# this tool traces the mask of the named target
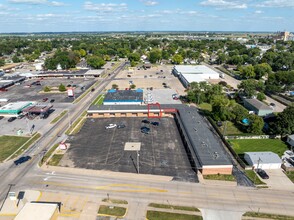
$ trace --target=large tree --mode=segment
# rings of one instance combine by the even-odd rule
[[[175,54],[172,58],[172,62],[175,64],[181,64],[183,61],[183,57],[179,54]]]
[[[239,69],[241,76],[246,79],[252,78],[256,78],[255,77],[254,67],[252,65],[249,65],[245,66],[241,66]]]
[[[279,113],[276,119],[275,123],[274,123],[270,125],[274,126],[276,134],[286,135],[294,133],[294,106],[288,106],[283,112]]]
[[[248,133],[257,134],[262,134],[262,130],[264,126],[264,122],[262,118],[256,115],[252,114],[250,115],[249,116],[249,125],[247,131]]]
[[[256,79],[258,79],[262,78],[262,77],[267,75],[271,73],[272,71],[272,69],[270,65],[266,63],[260,63],[262,64],[258,64],[254,66],[254,71],[256,75],[256,77],[255,75]]]
[[[148,57],[150,62],[153,63],[155,63],[159,61],[160,59],[161,61],[162,55],[162,54],[160,50],[159,49],[155,49],[153,50],[149,53],[149,57]]]
[[[96,69],[100,69],[104,64],[105,66],[106,61],[105,63],[104,59],[98,56],[92,55],[94,56],[88,56],[86,60],[87,60],[87,64],[92,67]]]
[[[247,80],[243,80],[238,86],[238,88],[243,90],[244,95],[250,98],[258,93],[256,92],[259,91],[261,92],[264,91],[264,86],[263,82],[255,80],[256,79],[249,79]]]

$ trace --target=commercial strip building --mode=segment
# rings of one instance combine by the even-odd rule
[[[89,117],[93,118],[114,117],[144,117],[148,118],[161,117],[174,117],[179,131],[181,135],[191,166],[195,171],[199,170],[203,175],[212,174],[231,174],[233,166],[229,158],[225,152],[225,150],[221,142],[212,129],[206,120],[206,119],[199,115],[197,108],[181,104],[169,105],[152,104],[147,106],[141,105],[113,105],[91,106],[87,112]]]
[[[250,111],[254,111],[255,114],[259,116],[265,116],[273,113],[273,109],[264,103],[260,101],[257,99],[244,99],[244,107],[248,109]]]
[[[173,67],[172,73],[177,77],[178,77],[181,82],[184,86],[185,88],[189,87],[189,84],[193,82],[205,82],[209,79],[219,79],[219,73],[216,72],[208,67],[204,65],[177,65]]]
[[[14,219],[17,220],[55,220],[58,218],[59,208],[58,204],[56,203],[26,203],[25,205],[17,215]]]
[[[139,89],[135,90],[117,90],[113,89],[108,91],[104,98],[103,105],[139,105],[143,104],[143,90]]]
[[[256,169],[258,168],[265,169],[280,169],[282,164],[282,161],[280,157],[276,154],[272,152],[245,152],[244,154],[244,158],[248,164]]]
[[[40,114],[44,115],[49,114],[50,110],[53,106],[51,105],[32,105],[30,106],[29,106],[23,109],[22,112],[25,114],[33,114],[40,115]]]
[[[3,116],[7,116],[11,117],[12,116],[17,116],[20,112],[21,114],[22,110],[29,106],[33,105],[33,102],[16,102],[12,103],[9,103],[1,107],[0,108],[0,115]]]

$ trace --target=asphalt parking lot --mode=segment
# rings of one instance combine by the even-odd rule
[[[139,169],[140,173],[145,174],[172,176],[174,180],[183,181],[198,182],[197,176],[191,167],[179,133],[177,129],[171,129],[176,127],[174,119],[170,118],[153,119],[152,121],[157,121],[161,124],[157,127],[149,124],[145,126],[150,127],[150,134],[142,134],[140,128],[145,125],[141,122],[144,118],[109,118],[105,119],[88,119],[79,133],[75,136],[69,137],[68,141],[71,145],[60,162],[59,166],[64,166],[100,170],[107,170],[111,171],[137,173],[137,151],[124,151],[125,142],[141,142],[141,149],[139,153]],[[127,127],[119,129],[115,128],[105,130],[105,126],[114,123],[119,124],[123,123]]]
[[[57,102],[72,102],[74,98],[68,98],[66,93],[42,93],[44,87],[47,86],[51,87],[54,86],[58,87],[61,83],[66,86],[69,85],[76,85],[76,89],[74,90],[75,98],[79,97],[85,90],[95,83],[95,79],[87,80],[81,79],[75,78],[77,79],[55,78],[55,79],[51,78],[49,79],[39,79],[27,80],[23,82],[23,83],[19,85],[15,85],[11,87],[5,92],[1,92],[1,97],[9,99],[9,102],[24,101],[32,101],[43,102],[43,98],[48,98],[48,100],[54,99],[56,103]],[[41,85],[33,85],[30,87],[25,87],[36,81],[40,81]],[[82,90],[82,86],[84,89]]]

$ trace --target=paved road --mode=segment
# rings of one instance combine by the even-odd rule
[[[234,78],[226,74],[225,74],[223,79],[222,80],[228,83],[228,85],[232,86],[234,89],[238,89],[238,87],[237,87],[241,82],[241,81]],[[281,104],[282,103],[276,101],[268,96],[266,96],[266,100],[264,100],[268,103],[274,103],[276,105],[274,109],[273,108],[274,112],[282,112],[286,107],[285,105]],[[206,64],[206,65],[214,70],[219,73],[223,73],[223,72],[217,69],[213,66]]]

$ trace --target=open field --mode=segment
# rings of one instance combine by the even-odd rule
[[[257,152],[270,151],[282,156],[284,152],[288,149],[287,145],[285,143],[278,139],[241,139],[239,140],[229,140],[229,141],[232,145],[236,153],[240,155],[240,154],[244,154],[244,152]]]

